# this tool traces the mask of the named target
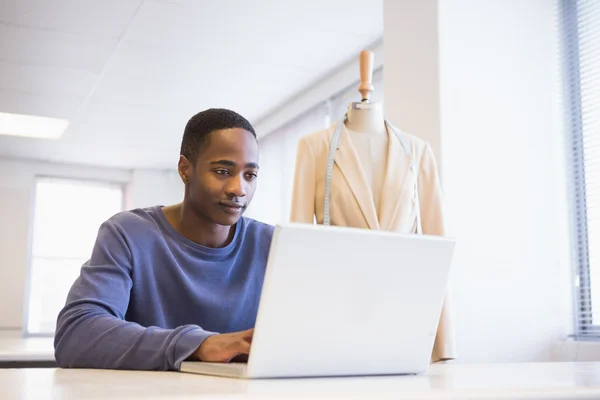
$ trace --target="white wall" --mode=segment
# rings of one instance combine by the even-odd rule
[[[132,179],[127,191],[126,200],[126,208],[142,208],[157,205],[168,205],[178,203],[183,200],[184,190],[184,186],[176,169],[171,170],[134,170],[132,173]]]
[[[436,157],[440,161],[440,124],[439,41],[437,17],[437,0],[425,0],[416,2],[411,0],[384,0],[384,53],[386,58],[384,68],[384,105],[386,118],[403,131],[417,136],[429,142]]]
[[[278,135],[269,135],[259,140],[259,148],[260,156],[259,163],[260,167],[255,194],[245,214],[247,216],[266,223],[273,224],[279,223],[285,221],[287,208],[287,199],[285,191],[282,185],[284,174],[283,167],[286,155],[285,138]]]
[[[487,0],[425,0],[421,2],[386,0],[384,49],[386,56],[385,74],[386,112],[397,103],[404,118],[396,124],[409,127],[413,133],[439,142],[448,231],[458,242],[451,282],[454,299],[457,349],[462,362],[539,361],[552,360],[556,342],[572,332],[571,287],[563,146],[557,108],[556,38],[553,1]],[[426,87],[425,102],[420,101],[418,90],[421,84]],[[437,70],[439,74],[439,100],[434,99]],[[407,31],[416,27],[420,35]],[[400,87],[399,82],[414,82]],[[439,58],[434,54],[439,46]],[[437,30],[439,42],[433,35]]]
[[[18,160],[0,159],[0,300],[0,329],[13,329],[20,330],[24,325],[24,306],[26,302],[30,235],[33,213],[34,177],[39,175],[57,177],[102,180],[121,183],[126,187],[126,208],[143,207],[159,204],[165,205],[181,201],[183,194],[183,186],[176,171],[126,170],[77,166]]]

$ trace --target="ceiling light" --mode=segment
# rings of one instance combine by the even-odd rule
[[[6,135],[46,139],[56,139],[60,138],[66,129],[69,123],[67,120],[61,119],[19,114],[3,113],[0,112],[0,135]]]

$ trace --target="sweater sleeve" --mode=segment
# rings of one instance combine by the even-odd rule
[[[132,283],[132,271],[133,259],[131,249],[119,225],[107,220],[100,228],[90,260],[83,265],[80,275],[71,288],[64,307],[58,315],[54,344],[56,361],[59,367],[68,368],[92,368],[150,370],[178,370],[182,361],[188,358],[212,332],[208,332],[195,325],[180,326],[174,329],[165,329],[157,327],[144,327],[136,323],[126,321],[124,317],[128,308]]]

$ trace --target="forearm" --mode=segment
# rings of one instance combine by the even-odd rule
[[[181,362],[191,356],[204,340],[213,333],[205,331],[194,325],[187,325],[171,329],[164,329],[156,327],[144,327],[138,324],[122,320],[112,315],[100,305],[84,303],[65,307],[59,316],[55,338],[55,356],[58,366],[65,368],[92,368],[150,370],[178,370]]]

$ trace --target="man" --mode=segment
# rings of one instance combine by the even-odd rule
[[[112,217],[101,226],[90,260],[83,265],[80,275],[71,288],[65,306],[58,316],[55,340],[55,358],[60,367],[160,370],[178,370],[183,360],[226,362],[249,353],[262,283],[274,227],[241,216],[255,193],[258,171],[258,145],[253,127],[247,120],[233,111],[222,109],[209,109],[192,117],[186,125],[182,142],[178,170],[185,187],[183,202],[165,207],[159,206],[122,212]]]

